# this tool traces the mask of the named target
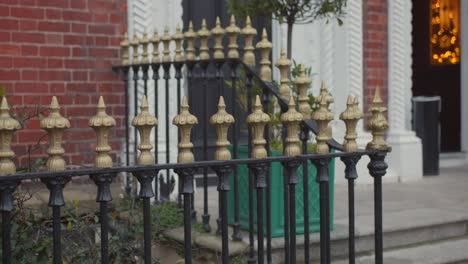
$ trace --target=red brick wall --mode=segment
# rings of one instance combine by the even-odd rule
[[[376,86],[380,87],[382,98],[386,103],[387,99],[388,73],[388,26],[387,13],[388,9],[386,0],[369,0],[363,2],[364,6],[363,13],[364,17],[363,21],[364,33],[364,97],[366,114],[368,108],[371,104],[375,91]]]
[[[64,134],[64,146],[66,150],[66,161],[70,164],[83,164],[93,162],[94,157],[95,137],[94,133],[87,125],[88,119],[94,114],[99,95],[103,95],[107,104],[107,112],[117,120],[117,128],[111,132],[110,141],[114,150],[119,150],[124,134],[123,122],[124,116],[124,107],[123,84],[117,75],[112,73],[111,65],[119,61],[119,43],[126,28],[126,0],[0,0],[0,87],[5,86],[10,104],[19,119],[27,119],[24,114],[34,116],[25,122],[23,130],[17,132],[13,142],[15,153],[21,156],[16,159],[19,166],[27,166],[29,162],[29,155],[20,155],[28,152],[28,148],[32,148],[31,162],[36,157],[46,157],[47,138],[43,138],[44,133],[39,127],[39,117],[34,113],[46,110],[52,95],[58,96],[62,115],[70,119],[72,128]],[[36,148],[38,140],[40,145]]]

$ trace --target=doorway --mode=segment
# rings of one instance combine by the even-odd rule
[[[461,149],[461,111],[460,107],[461,85],[460,62],[461,58],[460,35],[461,30],[460,15],[460,0],[429,0],[425,1],[417,0],[413,0],[413,31],[412,35],[413,39],[413,63],[412,67],[413,71],[413,95],[436,95],[440,96],[442,101],[440,118],[441,130],[440,140],[441,144],[441,152],[459,152]]]

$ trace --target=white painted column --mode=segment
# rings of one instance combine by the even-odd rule
[[[468,151],[468,93],[468,1],[464,0],[461,0],[461,24],[460,22],[461,28],[461,126],[462,132],[461,130],[462,149],[463,153]]]
[[[422,148],[421,141],[410,128],[411,123],[412,69],[412,36],[411,32],[412,26],[412,17],[411,13],[412,5],[411,0],[393,0],[388,2],[388,34],[389,38],[388,57],[389,64],[388,89],[388,114],[390,127],[387,139],[393,150],[388,156],[389,174],[393,174],[398,176],[400,181],[405,181],[418,179],[422,179]]]

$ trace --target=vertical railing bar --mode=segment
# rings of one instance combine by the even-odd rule
[[[208,111],[208,107],[207,94],[208,84],[207,71],[209,66],[208,61],[200,61],[201,71],[201,78],[203,83],[202,87],[203,101],[203,125],[202,123],[203,129],[203,160],[208,160],[208,118],[209,120]],[[202,219],[204,230],[207,232],[211,232],[210,219],[210,215],[208,211],[208,169],[206,166],[203,170],[203,214]]]
[[[54,254],[53,259],[54,264],[57,264],[62,263],[61,241],[61,233],[60,212],[60,206],[52,206],[53,210],[53,256]]]
[[[12,259],[11,250],[11,212],[9,211],[2,211],[2,245],[3,261],[2,263],[6,264],[10,264]]]
[[[169,150],[170,144],[169,139],[170,141],[169,120],[169,88],[170,74],[170,70],[171,64],[167,62],[163,64],[164,71],[165,87],[165,101],[166,99],[165,107],[165,112],[166,116],[165,121],[165,131],[166,129],[165,135],[166,143],[165,141],[166,147],[166,163],[170,163],[170,154]],[[165,199],[169,199],[170,195],[171,180],[170,169],[166,169],[166,181],[164,185],[165,192],[166,193],[162,194]]]
[[[328,165],[330,161],[330,158],[321,158],[312,160],[317,169],[316,182],[319,183],[320,199],[320,264],[330,264],[330,236],[329,213],[329,176]]]
[[[356,165],[361,157],[358,155],[354,156],[342,157],[341,160],[346,164],[345,171],[345,177],[348,181],[347,186],[348,184],[348,223],[349,227],[348,234],[348,258],[350,264],[355,264],[355,202],[354,187],[354,183],[358,176],[356,169]]]
[[[308,264],[310,261],[310,228],[309,205],[309,184],[308,165],[308,161],[304,160],[302,164],[303,184],[303,206],[304,218],[304,260],[305,264]],[[303,125],[302,124],[301,129],[302,153],[304,154],[308,154],[308,148],[309,130],[307,126]]]
[[[133,69],[134,91],[134,114],[136,117],[138,110],[138,88],[139,70],[139,66],[134,64]],[[138,141],[138,133],[136,129],[134,127],[134,147],[135,165],[136,163],[137,156],[136,154],[138,150],[137,151]]]
[[[149,64],[146,64],[142,65],[143,80],[144,84],[144,95],[147,96],[148,96],[148,86],[149,70]]]
[[[267,241],[266,240],[267,256],[267,263],[270,264],[272,263],[272,258],[271,235],[271,187],[270,189],[271,182],[270,167],[268,167],[266,178],[266,202],[266,231],[265,233]],[[270,96],[268,90],[263,89],[262,101],[264,113],[269,113]],[[266,145],[267,155],[269,156],[271,155],[270,148],[270,124],[268,123],[265,127],[264,137],[266,141]]]
[[[148,197],[144,197],[143,200],[143,207],[144,229],[144,254],[145,264],[151,264],[152,262],[151,241],[151,223],[150,202],[150,198]]]
[[[159,71],[160,65],[156,63],[153,63],[152,66],[153,71],[154,89],[154,110],[155,116],[159,121],[159,115],[158,104],[159,106],[158,97],[158,91]],[[158,127],[155,127],[154,132],[154,152],[155,164],[159,163],[158,162],[159,155],[158,151]],[[158,196],[159,192],[158,183],[159,175],[158,173],[155,177],[154,182],[154,188],[155,196],[154,203],[156,206],[159,202],[160,197]]]
[[[386,170],[388,166],[385,161],[386,153],[385,151],[381,151],[369,156],[371,161],[368,165],[368,167],[370,174],[374,179],[374,208],[375,242],[375,264],[383,264],[383,234],[382,211],[382,177],[386,174]],[[387,150],[389,149],[387,146]]]
[[[187,60],[186,62],[187,70],[187,91],[189,100],[191,100],[191,91],[192,93],[191,86],[193,78],[193,70],[195,66],[195,62],[191,60]],[[191,205],[191,210],[192,220],[196,220],[196,212],[194,202],[194,195],[196,194],[192,194]]]
[[[222,250],[221,252],[222,256],[222,264],[229,264],[229,243],[228,224],[227,195],[230,189],[229,182],[229,176],[232,172],[233,167],[230,165],[225,166],[216,166],[212,168],[217,172],[218,180],[218,184],[217,189],[219,196],[219,201],[220,213],[219,217],[220,221],[220,232],[222,244]]]
[[[248,192],[249,198],[248,196],[249,219],[249,258],[248,263],[255,263],[256,261],[255,257],[254,238],[254,201],[253,203],[254,197],[254,191],[253,193],[254,185],[254,180],[251,176],[251,172],[249,169],[248,174]],[[247,113],[252,113],[252,79],[253,77],[251,73],[247,71],[246,73],[246,77],[245,81],[247,92],[246,98],[247,102]],[[249,125],[248,130],[248,157],[251,158],[252,140],[251,129]]]
[[[234,168],[233,176],[234,187],[233,185],[234,197],[234,218],[232,239],[236,241],[242,241],[242,235],[240,231],[240,221],[239,217],[240,213],[239,208],[239,193],[238,172],[237,168],[238,167]],[[237,86],[237,67],[238,63],[236,59],[232,59],[229,64],[231,69],[231,83],[232,87],[231,94],[231,112],[234,117],[237,117],[236,110]],[[233,158],[236,159],[238,158],[237,125],[237,121],[233,127],[231,140],[233,145]]]
[[[180,108],[181,100],[181,82],[182,74],[181,69],[182,71],[183,63],[181,62],[176,62],[174,63],[175,71],[175,76],[177,83],[177,109],[176,113]],[[181,196],[182,186],[179,178],[178,181],[178,189],[177,202],[179,207],[183,206],[182,205],[182,194]],[[180,141],[180,130],[177,130],[177,137],[179,143]]]
[[[382,235],[383,237],[382,222],[382,186],[381,177],[374,177],[374,201],[375,221],[374,219],[375,227],[375,260],[376,264],[380,264],[383,263],[383,242]]]
[[[106,264],[110,263],[109,256],[109,241],[108,237],[109,229],[108,206],[108,202],[112,201],[112,197],[110,189],[110,185],[114,178],[115,174],[97,174],[89,176],[94,181],[98,188],[96,200],[100,205],[99,217],[101,229],[100,235],[101,237],[100,241],[101,243],[101,263]]]
[[[125,146],[126,150],[126,165],[129,166],[130,164],[130,155],[129,151],[130,147],[129,139],[130,133],[130,127],[129,118],[130,114],[129,101],[129,89],[130,89],[128,81],[129,67],[125,65],[122,69],[122,73],[123,75],[122,77],[124,81],[124,85],[125,107],[125,122],[126,144]],[[128,180],[129,176],[127,176],[126,181],[126,187],[127,195],[129,192],[129,187]]]
[[[19,181],[9,181],[2,184],[3,186],[0,187],[0,192],[1,198],[0,209],[2,212],[2,264],[8,264],[12,263],[11,233],[11,224],[12,216],[11,211],[14,211],[13,194],[16,188],[20,183]]]
[[[290,215],[289,206],[289,176],[284,167],[282,168],[284,177],[282,178],[284,179],[283,186],[283,201],[284,213],[283,217],[284,221],[284,243],[285,259],[285,263],[288,264],[294,264],[290,262],[291,257],[290,250],[290,232],[289,213]],[[285,126],[284,125],[282,130],[283,148],[283,152],[286,145],[286,141],[285,140],[287,132],[287,130]]]

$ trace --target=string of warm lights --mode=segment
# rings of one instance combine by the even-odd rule
[[[457,14],[458,8],[457,1],[443,0],[432,0],[431,7],[431,60],[433,64],[455,64],[459,63],[460,59],[459,23],[459,19]]]

